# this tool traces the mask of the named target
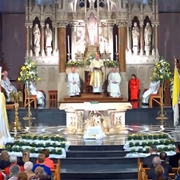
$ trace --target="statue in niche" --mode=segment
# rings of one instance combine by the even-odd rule
[[[92,9],[90,10],[94,9],[94,6],[95,0],[89,0],[89,9]]]
[[[68,7],[70,7],[71,11],[76,12],[77,8],[77,1],[79,0],[68,0]]]
[[[107,0],[108,11],[112,11],[114,7],[117,8],[117,6],[115,0]]]
[[[34,47],[37,48],[35,47],[40,47],[40,37],[41,35],[40,30],[38,26],[38,24],[35,24],[33,31],[34,39]]]
[[[49,24],[46,24],[45,32],[45,36],[46,48],[51,47],[52,39],[52,31],[49,26]]]
[[[85,50],[85,35],[83,31],[84,30],[78,30],[77,33],[77,39],[76,43],[77,47],[77,53],[80,54],[84,54]]]
[[[139,47],[139,38],[140,34],[139,27],[138,27],[136,22],[135,21],[132,31],[132,37],[133,43],[133,47]]]
[[[152,27],[151,27],[149,22],[147,22],[144,30],[144,36],[145,46],[151,46],[152,30]]]
[[[100,45],[99,49],[101,54],[105,53],[107,50],[108,41],[107,40],[103,35],[100,35],[99,38],[99,47]]]
[[[97,19],[93,13],[91,13],[88,19],[88,25],[87,23],[88,29],[89,43],[89,45],[93,45],[97,44]]]

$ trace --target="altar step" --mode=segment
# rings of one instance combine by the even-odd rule
[[[105,95],[106,94],[81,94],[81,96],[79,97],[73,97],[65,96],[63,100],[60,100],[60,103],[75,103],[90,102],[94,101],[101,102],[128,102],[128,100],[123,98],[124,97],[114,98],[110,97]]]

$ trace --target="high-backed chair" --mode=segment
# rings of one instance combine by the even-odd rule
[[[37,99],[36,95],[30,95],[30,103],[34,102],[32,103],[34,103],[34,108],[37,109]],[[24,89],[24,97],[25,95],[24,100],[24,106],[25,108],[28,104],[28,94],[27,89]]]
[[[152,108],[153,102],[154,101],[160,105],[161,107],[163,104],[162,90],[162,87],[159,87],[157,94],[151,94],[149,98],[149,107]]]

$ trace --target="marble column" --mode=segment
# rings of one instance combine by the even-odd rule
[[[143,55],[144,53],[144,30],[143,23],[141,23],[140,26],[140,55]]]
[[[29,35],[30,43],[29,42],[30,46],[30,56],[33,56],[33,36],[32,32],[33,34],[32,30],[33,24],[32,26],[31,24],[30,28],[29,32],[30,31]]]
[[[108,32],[109,38],[108,36],[109,49],[109,53],[111,53],[111,57],[110,55],[112,61],[114,55],[113,52],[114,54],[113,49],[113,27],[110,23],[108,26]]]
[[[59,27],[58,30],[58,38],[59,54],[59,72],[61,73],[66,72],[66,54],[67,56],[66,49],[66,27]]]
[[[76,27],[74,26],[72,27],[71,28],[71,36],[72,40],[71,45],[71,59],[73,60],[77,59],[76,58],[75,54],[77,53],[76,40]]]
[[[129,53],[132,54],[132,30],[131,25],[127,28],[129,28],[129,35],[128,33],[129,37]]]
[[[26,29],[26,55],[28,58],[29,54],[29,49],[30,51],[29,44],[29,38],[30,40],[29,35],[29,26],[27,24]]]
[[[119,52],[119,68],[120,72],[126,72],[126,53],[127,37],[127,27],[122,26],[121,28],[121,25],[118,29],[118,34],[119,38],[118,42],[119,42],[118,50],[119,48],[118,54]]]
[[[155,28],[155,50],[157,57],[159,55],[158,48],[158,25],[156,24],[154,28]]]
[[[45,55],[44,51],[45,53],[44,48],[44,24],[41,24],[41,56],[44,56]]]
[[[130,48],[130,30],[128,26],[127,28],[127,49],[129,52]]]
[[[55,36],[54,43],[55,41],[54,45],[54,49],[57,53],[58,48],[57,45],[57,38],[58,40],[57,31],[57,26],[53,27],[55,28]]]

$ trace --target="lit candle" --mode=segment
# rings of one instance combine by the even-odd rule
[[[68,37],[68,54],[70,54],[70,43],[69,34]]]
[[[116,52],[117,54],[117,47],[118,49],[117,40],[117,36],[116,34],[115,39],[116,47],[115,45],[116,49],[115,48]]]

